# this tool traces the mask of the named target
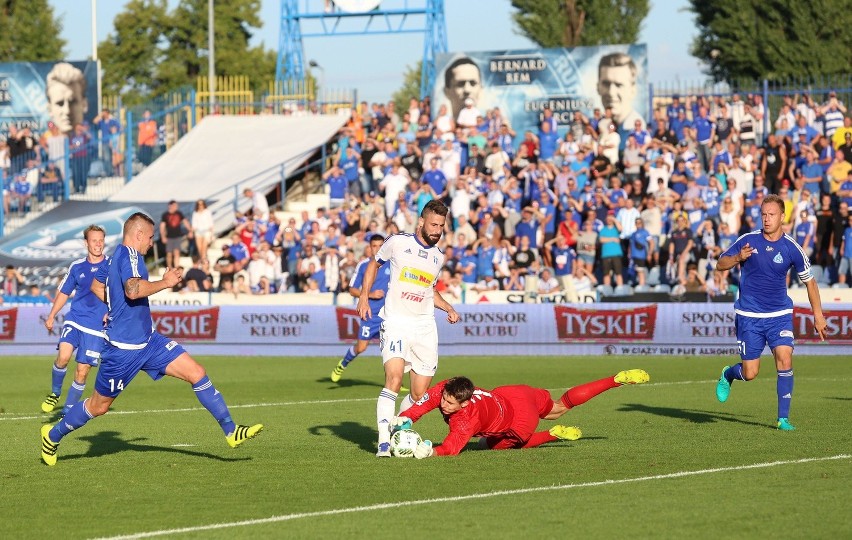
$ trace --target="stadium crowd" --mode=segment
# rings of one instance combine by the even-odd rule
[[[359,104],[340,134],[334,164],[324,175],[331,205],[283,223],[264,205],[237,217],[231,242],[214,265],[221,277],[214,286],[205,256],[195,263],[216,290],[263,294],[278,292],[323,292],[344,290],[372,234],[413,233],[420,210],[430,199],[441,199],[451,208],[451,221],[441,246],[448,257],[437,287],[447,298],[459,300],[466,291],[511,290],[548,293],[569,289],[579,292],[601,286],[610,295],[652,290],[722,294],[736,290],[738,271],[714,272],[716,258],[741,234],[761,227],[760,203],[770,192],[785,198],[785,229],[811,257],[820,284],[847,283],[852,246],[852,221],[848,218],[852,197],[852,121],[833,91],[820,104],[807,94],[785,96],[781,110],[773,118],[759,95],[674,96],[656,109],[647,125],[638,119],[632,131],[620,133],[609,109],[596,109],[590,118],[576,111],[570,125],[558,125],[549,109],[544,109],[538,132],[516,133],[499,109],[463,111],[477,120],[466,128],[443,107],[432,112],[429,100],[411,100],[408,110],[396,111],[393,104]]]

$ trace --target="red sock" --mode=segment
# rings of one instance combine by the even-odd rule
[[[526,443],[521,448],[531,448],[539,446],[545,443],[559,440],[558,438],[550,434],[549,431],[535,432]]]
[[[620,386],[614,381],[614,377],[610,377],[587,383],[571,388],[564,393],[561,398],[561,402],[569,409],[580,405],[607,390]]]

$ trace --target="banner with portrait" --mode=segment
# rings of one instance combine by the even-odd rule
[[[508,118],[519,139],[526,130],[537,133],[545,107],[551,110],[562,134],[573,119],[576,110],[591,118],[595,109],[612,108],[614,117],[624,131],[633,130],[635,119],[648,120],[647,47],[643,44],[568,48],[447,53],[436,56],[436,79],[432,94],[433,114],[440,110],[444,104],[455,120],[468,99],[484,116],[489,109],[499,108],[503,117]]]
[[[41,133],[47,130],[49,122],[54,122],[61,132],[68,134],[77,124],[92,120],[97,113],[97,63],[92,61],[22,62],[0,64],[0,134],[7,134],[11,124],[21,129],[28,127],[33,133]]]

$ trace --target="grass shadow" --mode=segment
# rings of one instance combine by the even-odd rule
[[[762,427],[768,427],[767,423],[756,422],[742,419],[740,415],[735,415],[728,413],[722,413],[715,411],[710,411],[686,409],[667,407],[652,406],[633,403],[635,404],[626,404],[617,410],[621,412],[640,412],[665,417],[689,421],[689,422],[701,424],[707,424],[719,422],[730,422]],[[775,429],[774,425],[770,426]]]
[[[181,448],[143,444],[140,442],[148,439],[144,437],[138,437],[131,439],[122,439],[121,433],[113,431],[106,431],[78,438],[90,444],[89,449],[85,452],[77,454],[62,455],[60,450],[59,456],[61,460],[88,458],[105,456],[125,452],[163,452],[174,453],[194,457],[201,457],[224,462],[246,461],[252,459],[248,457],[228,458],[213,454]]]
[[[828,396],[823,399],[837,400],[840,401],[852,401],[852,397],[851,397]]]
[[[333,390],[341,388],[348,388],[362,386],[368,386],[378,388],[382,388],[383,384],[382,382],[357,379],[350,379],[344,378],[336,383],[332,383],[328,377],[324,377],[316,380],[317,383],[323,383],[327,384],[329,390]]]
[[[316,426],[312,427],[308,430],[312,435],[321,436],[333,435],[340,439],[350,442],[365,451],[372,453],[376,452],[376,445],[377,435],[375,427],[369,427],[362,424],[350,421],[346,421],[338,424]]]

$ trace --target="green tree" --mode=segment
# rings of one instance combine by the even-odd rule
[[[848,31],[852,23],[852,14],[847,3],[831,0],[814,0],[807,2],[788,0],[690,0],[690,10],[695,14],[699,34],[692,45],[691,54],[708,64],[707,73],[717,80],[734,80],[740,78],[777,80],[793,78],[846,74],[852,61],[852,34]]]
[[[403,113],[409,109],[409,102],[412,97],[420,99],[420,89],[422,60],[417,62],[414,66],[407,66],[404,76],[403,84],[392,96],[392,101],[394,102],[396,110],[401,118]]]
[[[168,10],[169,0],[130,0],[114,21],[115,30],[99,47],[104,73],[105,93],[121,94],[127,103],[134,104],[186,86],[195,87],[199,76],[206,76],[208,71],[208,0],[181,0],[172,11]],[[260,0],[216,0],[214,7],[215,45],[215,69],[218,76],[246,75],[257,90],[274,76],[276,53],[261,46],[250,48],[249,43],[254,30],[263,24],[259,16]]]
[[[121,95],[126,104],[136,104],[163,88],[163,81],[159,79],[157,66],[161,64],[165,55],[163,45],[166,41],[161,30],[169,25],[167,0],[131,0],[125,7],[124,11],[117,15],[113,22],[115,31],[99,44],[99,53],[104,71],[102,84],[105,94]]]
[[[56,61],[65,59],[64,49],[66,42],[61,37],[62,21],[54,15],[54,10],[47,0],[0,0],[0,62],[17,62]]]
[[[623,43],[634,43],[638,40],[642,22],[649,12],[649,0],[512,0],[512,6],[519,11],[511,14],[520,33],[544,48],[601,45]]]

